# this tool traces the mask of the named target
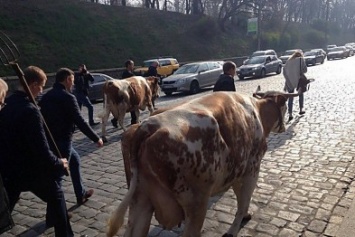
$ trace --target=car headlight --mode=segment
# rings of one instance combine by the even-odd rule
[[[188,79],[185,78],[184,78],[177,80],[177,82],[178,86],[179,84],[183,84],[187,82],[185,81]]]

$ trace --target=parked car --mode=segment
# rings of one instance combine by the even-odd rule
[[[267,50],[260,50],[253,52],[251,56],[249,57],[251,58],[255,56],[268,55],[273,55],[277,56],[277,52],[276,54],[275,50],[269,49]]]
[[[179,64],[177,59],[170,57],[160,57],[162,58],[157,58],[146,60],[143,62],[143,66],[141,67],[135,68],[134,71],[137,74],[143,75],[147,72],[149,67],[154,61],[158,61],[159,63],[159,65],[157,69],[158,74],[162,75],[163,76],[168,76],[172,74],[178,69],[180,65]]]
[[[202,88],[214,85],[223,71],[222,64],[223,66],[223,61],[203,61],[201,62],[197,62],[186,64],[182,66],[176,71],[171,75],[167,77],[162,80],[161,89],[166,95],[170,95],[174,92],[181,92],[179,91],[188,92],[195,95],[198,91]]]
[[[353,47],[349,45],[345,45],[346,48],[348,53],[347,52],[348,56],[349,57],[354,55],[354,48]]]
[[[331,49],[337,47],[337,45],[333,44],[329,44],[331,45],[327,45],[326,49],[327,55],[330,50]]]
[[[348,53],[346,50],[345,46],[340,46],[332,48],[331,48],[327,54],[327,60],[335,59],[338,58],[343,59],[341,58],[346,58]]]
[[[320,51],[317,51],[311,50],[304,53],[304,58],[307,65],[316,65],[318,63],[323,64],[325,59],[325,58],[324,54]]]
[[[283,55],[278,58],[283,62],[281,63],[285,64],[286,62],[293,54],[294,53],[298,51],[302,53],[304,52],[300,49],[288,49],[290,50],[286,50]]]
[[[94,82],[90,83],[89,95],[88,96],[91,102],[92,101],[103,100],[103,90],[102,92],[103,84],[108,80],[113,80],[115,79],[105,74],[99,73],[91,73],[94,79]],[[39,102],[44,94],[53,88],[51,87],[44,89],[42,93],[41,94],[37,96],[36,101]],[[73,86],[73,92],[75,88]]]
[[[319,52],[324,55],[324,57],[325,59],[327,55],[326,51],[321,48],[317,48],[315,49],[311,49],[311,51]]]
[[[264,75],[274,72],[276,72],[276,74],[280,74],[282,70],[282,61],[274,55],[264,55],[262,56],[256,56],[249,59],[245,61],[245,63],[237,69],[237,74],[240,80],[242,80],[246,77],[259,77],[261,78],[266,76]]]

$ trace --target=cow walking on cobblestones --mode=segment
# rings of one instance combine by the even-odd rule
[[[170,229],[184,221],[185,225],[183,237],[201,237],[201,231],[207,210],[209,197],[225,191],[232,187],[237,197],[238,205],[238,210],[232,225],[224,236],[229,237],[237,236],[242,220],[250,217],[248,210],[251,198],[257,182],[261,160],[267,149],[266,139],[270,132],[280,133],[285,131],[283,118],[286,110],[286,100],[298,94],[287,94],[279,92],[255,93],[253,97],[232,92],[217,92],[199,98],[152,116],[145,120],[139,125],[133,126],[123,135],[122,150],[130,152],[123,152],[124,159],[129,159],[131,163],[131,178],[129,191],[110,218],[107,236],[114,236],[123,224],[125,213],[129,206],[129,219],[124,237],[143,237],[147,236],[153,212],[158,222],[165,228]]]
[[[159,87],[157,81],[158,80],[147,80],[144,78],[139,76],[136,76],[121,80],[108,81],[104,84],[103,89],[105,100],[104,102],[105,106],[105,110],[102,116],[102,137],[104,141],[107,141],[106,136],[106,126],[108,118],[111,112],[117,120],[122,129],[126,130],[123,124],[125,114],[132,111],[136,114],[137,122],[139,122],[139,110],[145,110],[147,107],[151,114],[153,111],[152,95],[152,91],[151,87]]]

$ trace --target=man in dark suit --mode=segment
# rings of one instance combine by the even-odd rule
[[[66,158],[59,158],[52,153],[49,147],[40,113],[37,107],[31,103],[28,96],[23,87],[21,87],[5,100],[6,106],[0,111],[0,172],[9,198],[10,210],[12,211],[22,192],[26,191],[30,191],[47,203],[47,210],[53,213],[53,223],[56,237],[70,237],[74,236],[71,227],[68,216],[64,194],[59,181],[68,167],[68,162]],[[24,74],[31,93],[36,97],[42,91],[47,79],[46,75],[41,68],[30,66],[24,70]]]

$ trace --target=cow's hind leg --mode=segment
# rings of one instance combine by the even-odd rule
[[[258,177],[246,176],[248,177],[244,177],[237,181],[235,183],[232,187],[237,197],[238,207],[238,209],[234,220],[230,228],[226,234],[222,236],[224,237],[236,237],[241,226],[242,220],[245,219],[249,219],[252,217],[251,216],[248,212],[249,207],[252,195],[255,188]]]
[[[154,209],[150,201],[146,195],[146,194],[142,193],[137,190],[137,192],[133,198],[133,201],[134,205],[130,205],[128,222],[124,237],[144,237],[148,236],[148,233]]]
[[[200,195],[193,197],[195,198],[190,199],[187,205],[183,205],[183,207],[185,214],[185,226],[183,234],[183,237],[200,237],[201,235],[201,231],[206,214],[207,210],[208,201],[209,195],[207,194],[205,195]]]
[[[104,104],[104,111],[102,115],[102,132],[101,134],[103,142],[107,142],[106,133],[106,128],[109,115],[111,111],[110,109],[110,105],[107,104],[107,101],[105,101]]]

